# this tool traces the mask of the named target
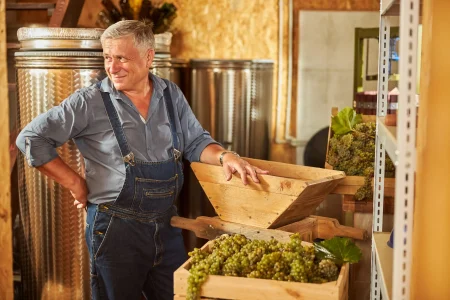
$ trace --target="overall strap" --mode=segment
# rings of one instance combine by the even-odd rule
[[[100,90],[101,81],[96,84],[101,94],[106,110],[108,117],[112,127],[114,133],[118,142],[119,146],[124,162],[134,165],[134,155],[129,148],[123,129],[116,110],[113,104],[109,94]]]
[[[179,142],[176,130],[175,116],[173,102],[170,94],[169,87],[169,81],[165,79],[162,78],[166,84],[167,86],[165,90],[164,91],[164,99],[168,112],[170,125],[171,129],[174,152],[175,159],[176,157],[177,161],[181,155]]]

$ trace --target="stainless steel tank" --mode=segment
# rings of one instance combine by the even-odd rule
[[[190,77],[188,64],[186,60],[175,58],[171,58],[171,56],[167,54],[157,52],[156,54],[150,71],[160,77],[168,79],[172,81],[178,85],[187,98],[189,98],[189,79]]]
[[[77,210],[73,205],[73,198],[68,190],[44,176],[35,169],[28,166],[23,156],[19,154],[18,161],[20,211],[22,233],[21,242],[21,269],[23,293],[23,299],[90,299],[90,287],[89,260],[84,236],[85,228],[85,210]],[[21,129],[35,117],[60,103],[77,89],[93,84],[106,76],[103,66],[102,48],[99,39],[104,30],[92,29],[58,28],[21,28],[18,32],[18,37],[21,43],[21,50],[15,53],[18,91],[19,128]],[[186,63],[181,60],[173,59],[166,55],[157,53],[151,71],[159,76],[168,78],[181,86],[186,85]],[[82,158],[73,142],[69,141],[58,149],[58,153],[65,162],[77,172],[82,173]]]
[[[269,60],[208,60],[192,59],[191,64],[191,90],[192,108],[202,126],[211,133],[212,137],[222,144],[226,148],[237,152],[242,156],[263,159],[267,159],[269,151],[269,136],[272,96],[273,62]]]
[[[191,59],[190,64],[191,71],[190,104],[195,115],[204,128],[209,131],[214,139],[219,142],[226,148],[237,152],[242,156],[263,159],[269,159],[270,135],[270,125],[272,102],[273,61],[268,60],[219,60]],[[180,202],[180,211],[182,216],[192,218],[200,216],[215,216],[215,212],[190,168],[185,169],[185,184]],[[201,246],[203,242],[189,232],[184,232],[185,243],[188,250]]]
[[[69,191],[43,175],[35,169],[28,166],[23,156],[19,154],[18,161],[20,212],[22,229],[21,250],[21,267],[23,299],[90,299],[89,274],[89,260],[84,236],[85,226],[85,210],[77,210],[73,205],[73,199]],[[105,76],[101,46],[99,38],[103,31],[90,29],[46,28],[22,28],[17,32],[22,49],[15,54],[16,59],[19,117],[19,128],[22,128],[34,118],[62,101],[77,89],[93,84]],[[81,172],[81,157],[74,143],[70,141],[58,149],[58,153],[65,162],[77,172]]]

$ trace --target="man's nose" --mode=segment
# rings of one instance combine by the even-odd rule
[[[111,73],[116,73],[120,71],[120,63],[116,61],[118,60],[113,59],[110,64],[109,66],[110,72]]]

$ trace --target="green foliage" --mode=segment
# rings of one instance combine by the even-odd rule
[[[347,107],[340,111],[336,117],[335,115],[332,119],[332,124],[331,126],[334,133],[340,135],[345,134],[354,130],[354,128],[357,124],[362,123],[362,118],[361,114],[356,114],[356,112],[351,108]]]
[[[328,259],[332,261],[338,265],[341,265],[347,262],[350,263],[357,263],[361,259],[362,255],[361,251],[355,244],[352,240],[348,238],[334,237],[334,238],[320,242],[321,243],[313,243],[316,251],[316,256],[324,260]]]
[[[316,251],[314,247],[302,247],[299,234],[292,234],[290,242],[282,243],[275,240],[266,241],[258,240],[250,240],[239,234],[230,236],[224,235],[216,239],[211,252],[196,249],[188,254],[191,258],[191,267],[189,271],[187,299],[199,299],[201,286],[206,280],[208,275],[216,275],[231,276],[301,282],[318,283],[323,283],[336,280],[339,273],[339,267],[330,259],[322,259],[316,256]]]
[[[355,124],[355,120],[360,118],[354,117],[350,123],[353,129],[344,134],[339,134],[335,133],[329,142],[329,148],[327,162],[336,170],[344,171],[347,176],[366,176],[365,183],[355,194],[355,200],[372,199],[373,193],[371,185],[374,174],[375,148],[375,144],[376,124],[372,122]],[[394,177],[395,173],[395,168],[389,157],[386,157],[385,164],[385,177]],[[354,115],[347,109],[345,109],[338,114],[349,116]],[[340,132],[344,132],[344,129],[339,128]],[[334,130],[332,125],[333,132]]]

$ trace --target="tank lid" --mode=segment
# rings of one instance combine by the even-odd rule
[[[18,29],[17,36],[21,44],[21,50],[57,50],[55,49],[76,50],[89,49],[92,51],[98,51],[102,49],[100,38],[104,31],[104,29],[96,28],[58,28],[36,27],[23,27]],[[155,35],[155,51],[158,53],[170,53],[170,46],[172,38],[172,33],[167,32]]]
[[[269,59],[191,59],[190,62],[193,67],[228,67],[232,68],[234,67],[238,68],[253,67],[272,67],[274,62]]]
[[[31,40],[36,39],[72,39],[76,40],[81,39],[95,40],[99,40],[104,30],[97,28],[58,28],[36,27],[23,27],[18,29],[17,34],[19,41]]]
[[[104,30],[96,28],[95,29],[85,28],[56,28],[34,27],[22,27],[17,32],[18,40],[20,41],[22,50],[35,50],[62,49],[76,50],[79,49],[89,49],[92,51],[99,51],[102,49],[100,41],[100,38]]]

